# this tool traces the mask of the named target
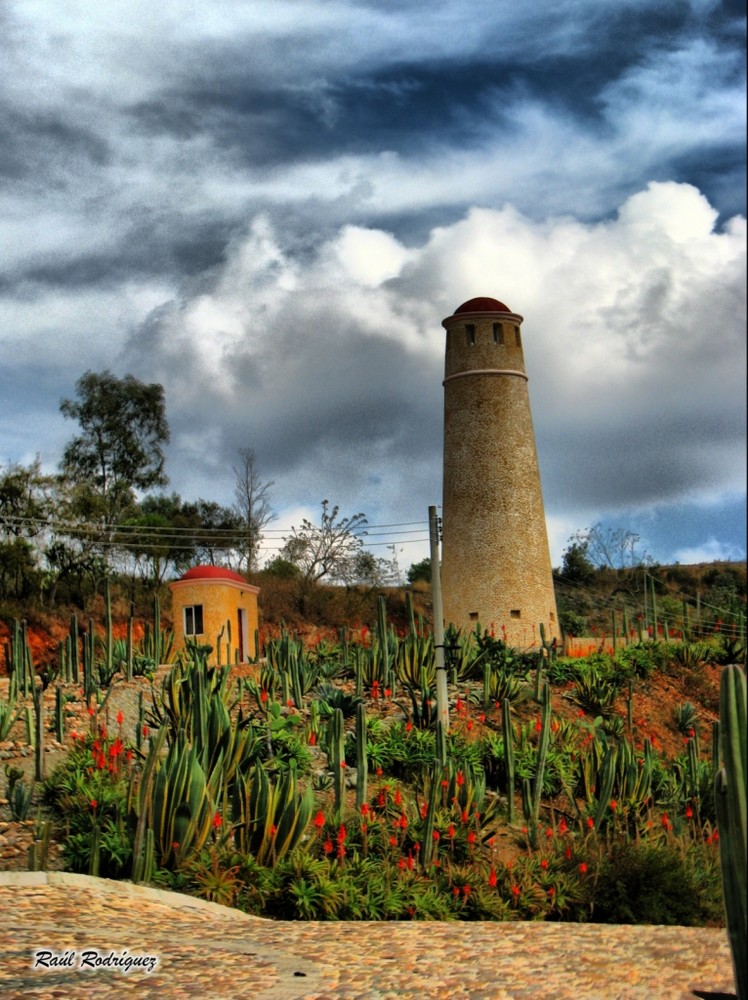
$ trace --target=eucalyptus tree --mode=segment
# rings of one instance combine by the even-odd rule
[[[120,379],[107,370],[100,373],[86,371],[76,382],[76,399],[63,399],[59,407],[63,415],[78,422],[81,431],[66,445],[60,465],[63,477],[72,485],[74,504],[79,514],[101,526],[105,533],[133,510],[137,491],[143,492],[166,485],[164,446],[169,440],[169,429],[166,417],[163,387],[158,383],[145,384],[129,374]]]

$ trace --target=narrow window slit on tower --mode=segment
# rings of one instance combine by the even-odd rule
[[[479,615],[477,611],[472,611],[474,612],[469,612],[469,619],[472,621],[478,621],[479,619]]]
[[[474,346],[476,342],[476,328],[474,324],[466,324],[466,328],[467,342],[469,346]]]
[[[521,611],[518,609],[514,609],[510,611],[510,617],[515,619],[519,619],[521,616]]]
[[[518,326],[515,326],[515,342],[517,347],[521,347],[521,341],[520,330]]]
[[[503,325],[500,323],[493,323],[493,337],[494,343],[500,345],[504,345],[504,336]]]

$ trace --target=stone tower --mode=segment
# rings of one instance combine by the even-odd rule
[[[441,324],[446,328],[443,497],[442,514],[442,581],[444,620],[468,632],[478,623],[512,646],[524,650],[540,643],[539,624],[543,623],[547,638],[560,638],[540,480],[520,332],[523,318],[493,298],[479,297],[466,302]]]

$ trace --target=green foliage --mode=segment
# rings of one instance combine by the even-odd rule
[[[600,716],[607,719],[612,713],[613,706],[618,694],[618,689],[615,683],[594,673],[585,673],[578,677],[572,696],[573,701],[585,711],[593,716]]]
[[[146,385],[129,374],[120,380],[108,370],[101,373],[85,372],[76,383],[76,400],[64,399],[59,407],[63,415],[78,422],[81,432],[66,445],[61,463],[62,472],[86,493],[88,507],[83,506],[90,521],[100,516],[107,525],[114,523],[132,506],[135,490],[146,490],[165,483],[163,446],[169,441],[169,430],[166,418],[163,386],[156,384]],[[82,510],[83,493],[77,505]]]
[[[417,582],[423,582],[430,583],[432,574],[431,567],[431,560],[429,556],[418,562],[410,565],[407,574],[407,580],[408,584],[412,585]]]
[[[317,686],[317,690],[320,706],[320,712],[322,716],[330,716],[335,709],[340,709],[344,718],[350,718],[354,716],[358,705],[362,703],[362,699],[358,696],[350,694],[328,682]]]
[[[595,922],[621,924],[652,924],[676,926],[698,926],[713,918],[719,901],[715,897],[715,887],[700,884],[688,859],[674,846],[667,844],[661,845],[629,841],[615,844],[602,861],[597,875],[591,919]]]
[[[698,711],[694,705],[690,702],[686,701],[675,706],[673,712],[673,720],[679,732],[686,736],[691,736],[698,731]]]

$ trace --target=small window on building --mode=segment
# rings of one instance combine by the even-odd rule
[[[514,609],[510,611],[510,617],[515,619],[519,619],[521,616],[521,611],[518,609]]]
[[[472,621],[478,621],[479,617],[478,611],[474,611],[469,613],[469,619]]]
[[[188,606],[184,608],[184,635],[199,635],[203,634],[203,609],[202,605],[195,605],[193,606]]]
[[[555,614],[552,612],[550,612],[550,620],[551,622],[555,622],[556,620]]]
[[[466,324],[467,345],[474,346],[476,342],[476,328],[474,324]]]
[[[494,343],[500,345],[504,345],[504,334],[503,325],[500,323],[494,323],[493,326],[493,337]]]
[[[520,330],[518,326],[515,326],[514,331],[515,329],[515,342],[517,347],[521,347],[521,341]]]

